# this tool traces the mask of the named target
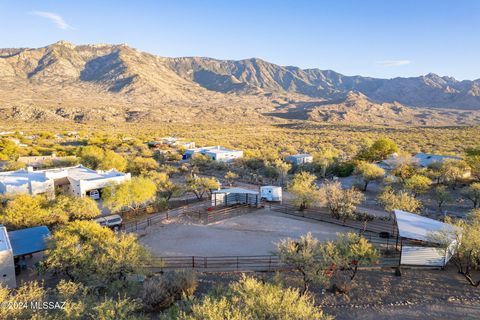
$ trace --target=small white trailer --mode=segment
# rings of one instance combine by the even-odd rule
[[[261,198],[266,201],[273,202],[281,202],[282,200],[282,187],[276,186],[261,186],[260,189]]]
[[[10,243],[9,238],[7,231],[5,227],[0,225],[0,283],[5,286],[9,288],[16,288],[16,280],[14,260],[12,247]]]

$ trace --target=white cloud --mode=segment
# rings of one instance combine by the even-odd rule
[[[386,67],[393,67],[406,65],[411,64],[411,61],[409,60],[404,59],[402,60],[391,60],[377,61],[376,64]]]
[[[53,23],[59,28],[64,30],[71,29],[75,29],[69,25],[61,16],[57,14],[52,12],[40,11],[32,11],[34,12],[29,12],[29,14],[34,15],[45,18],[49,20]]]

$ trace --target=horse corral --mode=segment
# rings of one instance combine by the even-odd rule
[[[267,209],[260,209],[253,212],[229,218],[207,225],[195,223],[183,216],[179,216],[161,224],[153,226],[146,235],[140,238],[141,242],[150,248],[153,254],[159,256],[231,256],[266,255],[271,254],[275,251],[277,242],[287,237],[296,238],[308,232],[320,240],[333,240],[339,232],[351,232],[353,229],[332,224],[308,220],[271,211]]]

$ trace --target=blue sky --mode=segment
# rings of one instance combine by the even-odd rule
[[[222,59],[240,59],[256,57],[282,65],[293,65],[305,68],[331,69],[349,75],[358,75],[388,78],[399,76],[415,76],[432,72],[442,75],[454,76],[458,79],[480,79],[480,0],[419,0],[347,1],[259,0],[189,1],[185,0],[155,1],[94,1],[28,0],[16,1],[0,0],[0,47],[40,47],[61,40],[67,40],[76,44],[95,43],[126,43],[135,48],[163,56],[207,56]]]

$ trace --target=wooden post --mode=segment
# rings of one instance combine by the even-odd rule
[[[196,257],[192,256],[192,267],[194,270],[195,266],[195,259],[194,258]]]

